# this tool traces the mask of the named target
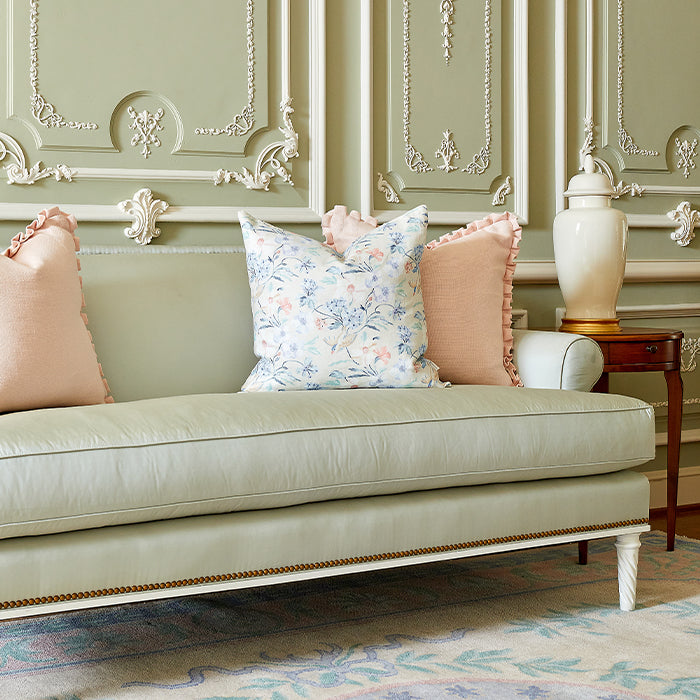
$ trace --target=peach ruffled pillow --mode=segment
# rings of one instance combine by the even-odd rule
[[[513,359],[513,337],[511,327],[512,281],[522,231],[514,215],[506,213],[491,215],[427,244],[420,266],[420,270],[429,345],[424,356],[439,366],[439,379],[456,384],[482,384],[512,386],[522,386]],[[324,216],[323,227],[326,243],[342,253],[350,242],[348,234],[354,232],[358,238],[376,225],[376,220],[342,215],[344,207],[337,207]]]
[[[100,367],[82,309],[84,305],[76,253],[80,244],[74,235],[76,219],[55,207],[41,212],[35,221],[12,239],[10,247],[0,255],[0,413],[37,408],[105,403],[112,401]]]

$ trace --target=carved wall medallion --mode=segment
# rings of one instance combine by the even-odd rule
[[[435,157],[442,157],[443,163],[437,167],[447,173],[457,170],[457,168],[452,165],[452,160],[461,158],[459,152],[457,149],[450,130],[448,129],[443,132],[443,137],[439,148],[435,153]]]
[[[130,142],[131,146],[142,145],[141,155],[146,159],[151,155],[150,146],[156,147],[160,147],[161,143],[155,132],[163,130],[160,120],[164,115],[164,110],[160,107],[154,115],[146,110],[138,113],[130,105],[127,112],[132,119],[129,128],[136,131]]]
[[[67,120],[58,112],[55,107],[44,98],[39,91],[38,30],[39,0],[30,0],[30,31],[29,35],[30,55],[30,82],[32,91],[31,106],[33,117],[46,128],[65,127],[78,130],[82,129],[93,130],[99,128],[95,122],[88,122]]]
[[[125,236],[133,239],[140,245],[147,245],[162,232],[156,226],[158,217],[168,209],[168,205],[165,201],[153,198],[151,190],[146,187],[137,191],[132,198],[118,203],[118,208],[133,218],[132,226],[124,229]]]
[[[443,55],[446,63],[448,65],[451,57],[450,53],[452,46],[452,37],[451,26],[453,22],[452,18],[455,10],[453,0],[441,0],[440,5],[441,22],[443,26],[442,33],[442,47],[444,51]]]
[[[246,11],[246,44],[247,66],[247,104],[242,108],[241,112],[235,115],[230,123],[223,128],[209,127],[199,127],[194,130],[196,135],[215,135],[240,136],[246,134],[253,128],[255,121],[254,99],[255,93],[255,56],[254,33],[254,5],[253,0],[247,0]]]
[[[700,221],[700,212],[696,210],[692,209],[690,202],[684,201],[679,203],[675,210],[667,212],[667,216],[677,224],[678,228],[671,233],[671,239],[675,241],[681,246],[687,246],[695,238],[694,228]]]
[[[243,185],[248,189],[269,191],[269,186],[272,179],[277,176],[294,187],[291,175],[284,164],[290,159],[299,155],[298,146],[298,136],[291,121],[291,115],[294,111],[291,105],[291,98],[287,97],[280,103],[280,108],[284,125],[279,128],[285,140],[275,142],[266,147],[256,159],[255,173],[244,167],[241,172],[220,169],[214,175],[214,185],[235,181]]]
[[[34,164],[31,168],[27,168],[25,155],[18,142],[8,135],[0,132],[0,162],[8,158],[8,163],[5,167],[8,184],[31,185],[41,180],[52,177],[57,181],[63,180],[71,182],[75,171],[63,164],[59,164],[53,167],[43,167],[41,161]]]
[[[377,189],[384,194],[387,202],[392,203],[400,203],[400,199],[394,188],[392,186],[384,177],[380,171],[378,175]]]
[[[697,150],[698,140],[694,139],[691,143],[687,139],[681,142],[679,138],[675,138],[676,154],[680,158],[677,162],[676,167],[683,169],[683,174],[685,178],[689,178],[690,170],[695,170],[696,166],[694,160],[697,156]]]
[[[501,206],[505,204],[505,200],[507,196],[512,193],[512,180],[511,176],[507,176],[505,180],[499,187],[495,193],[492,200],[492,206]]]

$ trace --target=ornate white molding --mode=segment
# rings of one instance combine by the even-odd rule
[[[596,156],[593,159],[597,170],[607,176],[610,181],[613,191],[612,198],[617,199],[627,194],[633,197],[638,196],[642,197],[646,190],[644,187],[636,183],[628,184],[621,180],[616,183],[613,171],[607,162],[600,157]],[[584,141],[579,151],[581,169],[585,157],[592,154],[596,148],[595,143],[595,124],[592,117],[588,116],[584,119]]]
[[[411,171],[425,173],[434,169],[424,160],[423,156],[410,142],[410,47],[410,15],[409,0],[402,0],[403,26],[403,68],[402,72],[403,94],[403,104],[402,125],[406,164]]]
[[[521,224],[526,225],[529,217],[528,86],[528,4],[527,0],[513,0],[512,5],[512,51],[508,53],[512,82],[512,129],[507,132],[513,158],[512,180],[518,184],[513,193],[514,200],[511,207]],[[395,211],[381,206],[381,199],[377,195],[377,169],[390,167],[386,164],[380,165],[373,144],[373,133],[376,117],[373,73],[376,69],[373,47],[377,42],[371,39],[376,31],[372,0],[360,0],[361,16],[361,74],[362,96],[361,110],[363,138],[361,195],[363,216],[371,215],[383,222],[395,217]],[[402,0],[402,20],[397,17],[391,28],[399,42],[403,42],[402,66],[395,66],[397,72],[402,70],[402,109],[403,145],[407,168],[414,173],[436,170],[411,143],[411,127],[412,103],[409,42],[412,37],[409,0]],[[467,221],[479,219],[489,215],[493,190],[487,185],[487,190],[465,188],[469,192],[478,191],[482,202],[464,206],[457,197],[453,209],[431,211],[431,224],[462,225]],[[489,117],[488,131],[492,139],[493,87],[491,81],[493,67],[485,60],[484,73],[485,91],[488,80],[489,99],[484,107]],[[415,178],[407,183],[400,181],[402,190],[397,190],[403,202],[410,192],[420,190]],[[484,23],[492,30],[493,18],[484,10]],[[458,130],[456,136],[464,159],[464,145]],[[490,61],[500,59],[500,54],[488,57]],[[394,68],[393,58],[389,57],[389,70]],[[480,7],[491,8],[493,3],[486,2]],[[395,169],[386,175],[398,174]],[[492,157],[490,151],[483,156]]]
[[[624,100],[623,96],[624,88],[624,0],[617,0],[617,108],[618,130],[618,141],[620,146],[625,153],[629,155],[650,156],[658,156],[660,152],[650,149],[640,148],[634,141],[633,137],[626,130],[624,124]]]
[[[613,198],[617,199],[627,194],[633,197],[637,196],[642,197],[646,190],[646,188],[636,183],[627,184],[621,180],[616,183],[614,177],[611,167],[602,158],[594,157],[594,162],[597,168],[606,175],[609,179],[613,188]]]
[[[501,206],[505,204],[506,197],[512,192],[512,180],[511,176],[507,176],[505,180],[499,187],[494,194],[492,201],[492,206]]]
[[[218,185],[235,181],[243,185],[248,189],[269,191],[269,186],[272,179],[277,175],[290,185],[294,186],[291,175],[283,163],[299,155],[298,144],[298,136],[291,121],[291,115],[294,111],[291,105],[291,98],[287,97],[280,103],[280,109],[282,113],[283,126],[278,128],[284,137],[284,141],[276,141],[265,148],[260,154],[257,159],[254,173],[244,167],[241,172],[220,169],[215,173],[214,184]]]
[[[679,203],[675,210],[667,212],[667,216],[678,225],[677,229],[671,233],[671,239],[675,241],[681,246],[686,246],[695,238],[694,228],[700,221],[700,212],[696,210],[692,209],[690,202],[684,201]]]
[[[242,108],[241,112],[235,115],[230,123],[223,128],[209,127],[199,127],[194,130],[196,135],[216,135],[239,136],[246,134],[253,128],[255,121],[254,99],[255,93],[255,55],[254,32],[254,7],[253,0],[247,0],[246,11],[246,43],[247,77],[247,104]]]
[[[690,373],[695,371],[697,367],[697,357],[700,352],[700,338],[686,337],[682,339],[681,352],[681,372]]]
[[[490,151],[492,139],[491,106],[491,65],[492,61],[491,0],[485,0],[484,7],[484,39],[485,57],[484,80],[484,104],[485,141],[483,146],[473,157],[469,165],[461,171],[472,174],[482,175],[490,164]]]
[[[442,135],[443,137],[439,148],[435,153],[435,157],[442,157],[443,163],[437,167],[447,173],[457,170],[457,167],[452,165],[452,160],[461,158],[456,146],[451,132],[449,129],[444,131]]]
[[[43,167],[40,160],[28,169],[23,150],[17,141],[8,135],[0,132],[0,162],[8,158],[10,162],[5,167],[8,184],[31,185],[41,180],[52,177],[57,181],[65,180],[71,182],[75,171],[63,164],[59,164],[53,167]]]
[[[453,0],[441,0],[440,5],[441,22],[443,26],[442,33],[442,47],[444,51],[443,55],[446,63],[448,65],[451,57],[450,52],[452,48],[452,37],[451,26],[453,22],[453,15],[455,10]]]
[[[484,0],[484,44],[485,52],[484,85],[484,99],[485,143],[474,156],[469,165],[461,171],[479,175],[483,174],[490,164],[490,151],[492,140],[491,107],[491,69],[492,63],[491,0]],[[409,0],[403,0],[403,115],[402,122],[405,152],[405,161],[411,171],[425,173],[435,169],[426,162],[423,156],[410,142],[410,114],[411,110],[410,97],[410,15]],[[444,163],[438,167],[446,172],[451,172],[454,168],[446,161],[441,149],[435,153],[436,157],[442,155]]]
[[[686,139],[681,142],[679,138],[675,138],[676,151],[675,152],[679,159],[677,162],[676,167],[683,169],[683,174],[685,178],[689,178],[690,170],[695,170],[696,166],[694,160],[697,156],[697,150],[698,140],[695,138],[691,143]]]
[[[153,198],[151,190],[147,188],[142,188],[135,193],[132,199],[124,200],[117,205],[120,210],[133,218],[132,226],[124,229],[125,236],[133,239],[140,245],[146,245],[160,235],[160,229],[156,227],[158,217],[167,210],[169,205],[163,200]]]
[[[97,124],[93,122],[71,121],[67,120],[57,111],[55,107],[44,98],[39,91],[38,65],[38,28],[39,0],[30,0],[30,30],[29,34],[30,56],[30,82],[32,91],[31,106],[33,117],[46,128],[65,127],[78,130],[82,129],[93,130],[98,128]]]
[[[128,113],[132,120],[129,128],[136,131],[130,142],[131,146],[142,145],[141,155],[146,159],[151,155],[150,146],[161,147],[161,142],[154,132],[163,130],[160,120],[164,115],[164,110],[160,107],[154,115],[147,110],[137,113],[132,106],[128,106]]]
[[[580,159],[579,168],[583,169],[583,164],[587,155],[592,155],[595,148],[595,123],[591,115],[584,118],[584,140],[579,152]]]
[[[392,203],[400,203],[400,199],[394,188],[392,186],[385,178],[380,171],[378,175],[377,189],[384,194],[387,202]]]

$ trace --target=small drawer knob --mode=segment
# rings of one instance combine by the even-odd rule
[[[650,345],[646,347],[646,350],[652,354],[657,352],[658,351],[658,347],[655,345]]]

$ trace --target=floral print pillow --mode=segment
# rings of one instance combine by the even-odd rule
[[[428,218],[426,208],[421,206],[369,232],[355,241],[341,255],[322,242],[283,230],[243,212],[239,214],[245,246],[254,324],[254,351],[259,361],[242,387],[243,391],[297,390],[366,387],[420,387],[443,386],[439,381],[437,367],[424,357],[427,338],[419,269],[425,241]]]

